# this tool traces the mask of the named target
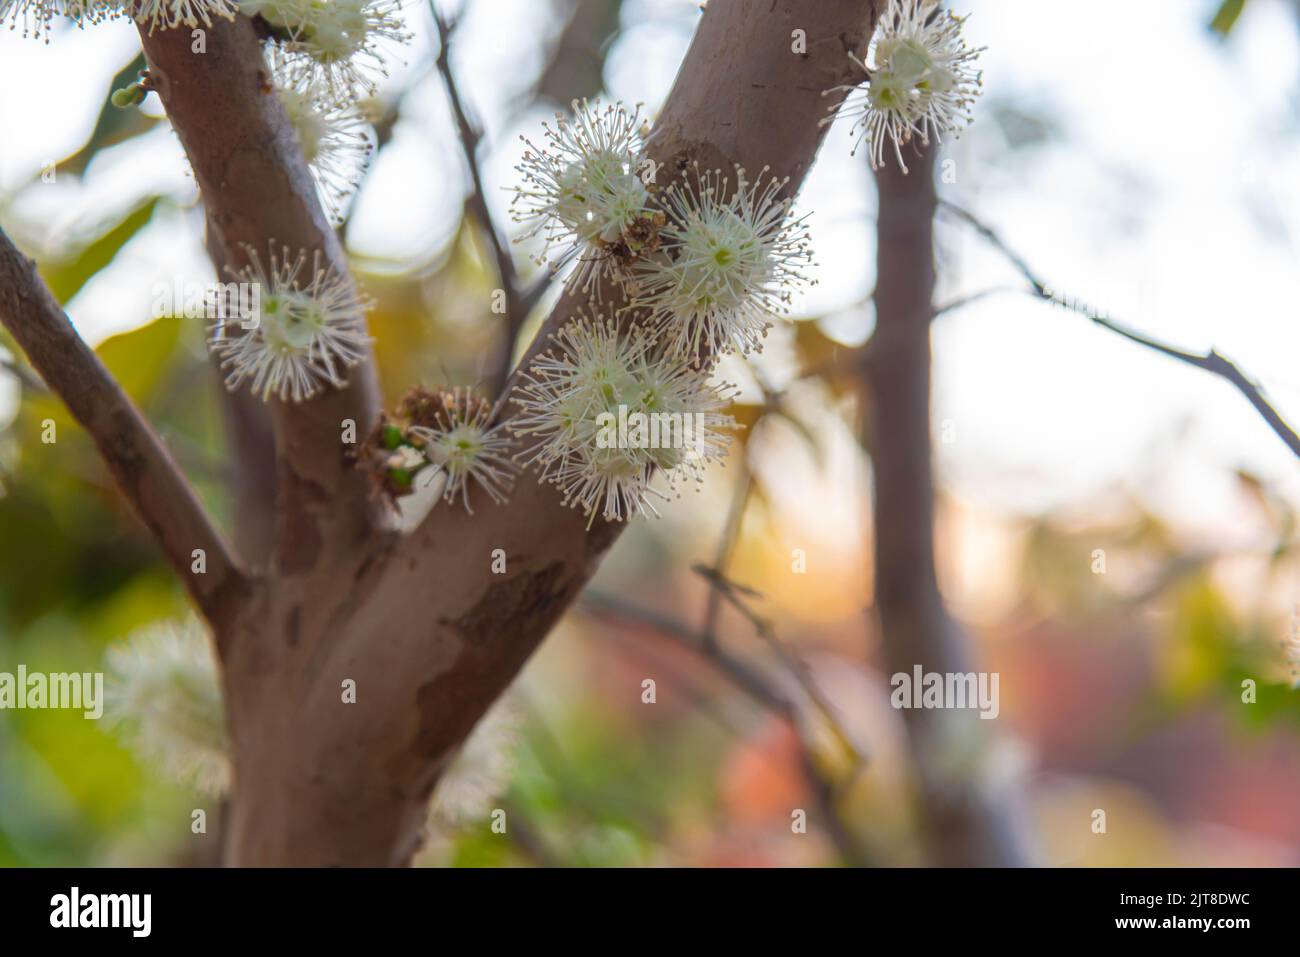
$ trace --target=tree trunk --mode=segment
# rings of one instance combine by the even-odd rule
[[[925,672],[964,673],[972,670],[967,640],[946,610],[937,584],[934,547],[934,484],[932,464],[930,324],[934,292],[933,223],[936,204],[933,149],[924,149],[906,176],[890,161],[876,175],[879,196],[876,304],[876,323],[867,370],[870,409],[864,443],[871,451],[874,473],[874,547],[875,601],[889,674],[911,674],[918,663]],[[917,770],[921,819],[932,862],[949,866],[1016,866],[1027,862],[1018,808],[1011,794],[996,793],[980,779],[981,751],[988,739],[975,712],[914,709],[903,710]],[[973,760],[962,761],[963,752],[975,751]],[[951,771],[960,764],[969,770]]]

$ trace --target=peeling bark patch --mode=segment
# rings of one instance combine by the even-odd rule
[[[286,470],[286,475],[288,482],[293,488],[296,496],[315,505],[326,505],[330,503],[331,496],[328,490],[320,483],[304,477],[295,470],[291,468]]]
[[[282,538],[277,552],[279,566],[284,573],[289,575],[306,572],[312,568],[322,547],[322,537],[316,522],[303,510],[292,510],[282,524]]]
[[[532,621],[544,616],[546,611],[562,597],[556,586],[564,567],[563,563],[555,562],[535,571],[527,572],[490,584],[474,607],[462,617],[450,623],[469,642],[486,638],[495,642],[507,625],[518,631],[527,631]]]
[[[420,764],[441,758],[461,742],[501,692],[507,686],[571,600],[580,582],[564,577],[565,563],[556,562],[489,585],[475,605],[465,615],[444,623],[465,640],[454,666],[420,687],[417,692],[418,727],[410,751]]]
[[[284,508],[277,551],[278,562],[284,574],[292,574],[308,571],[314,566],[323,544],[322,533],[309,507],[301,507],[305,503],[318,504],[330,500],[323,486],[300,477],[293,469],[284,469],[280,483],[281,501],[298,503],[299,507]]]

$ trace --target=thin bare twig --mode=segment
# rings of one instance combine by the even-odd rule
[[[677,620],[653,610],[638,607],[607,594],[594,590],[587,590],[580,600],[581,605],[591,613],[606,618],[633,620],[645,625],[709,661],[761,707],[786,713],[792,706],[786,694],[780,690],[760,671],[743,659],[737,657],[715,644],[711,646],[705,641],[703,636]]]
[[[1053,290],[997,232],[972,213],[947,200],[939,199],[939,205],[966,223],[1008,260],[1030,285],[1029,293],[1036,298],[1064,308],[1083,316],[1097,325],[1141,346],[1223,378],[1237,388],[1296,456],[1300,458],[1300,434],[1285,421],[1264,395],[1260,387],[1245,375],[1237,365],[1214,350],[1204,354],[1187,352],[1150,338],[1095,312],[1089,305],[1079,300],[1064,296]]]
[[[482,229],[487,233],[501,278],[507,286],[508,297],[514,293],[517,275],[508,247],[496,229],[487,203],[478,156],[483,134],[477,122],[472,119],[462,97],[450,63],[451,44],[457,23],[448,21],[437,8],[436,3],[430,0],[430,6],[439,37],[440,49],[435,61],[436,68],[444,82],[471,181],[471,193],[469,201]]]
[[[998,286],[981,290],[974,293],[959,297],[936,307],[932,310],[930,317],[932,321],[944,315],[967,307],[977,302],[999,295],[1010,293],[1022,293],[1023,289],[1017,286]]]
[[[712,566],[696,565],[691,569],[711,584],[700,639],[705,651],[711,654],[718,652],[717,633],[722,602],[726,601],[736,607],[770,646],[787,670],[795,677],[809,699],[860,764],[864,760],[840,725],[838,719],[802,663],[780,643],[770,622],[753,613],[742,598],[762,598],[758,592],[729,579],[725,572],[738,541],[745,512],[753,492],[754,477],[743,457],[740,474]],[[769,414],[782,414],[783,392],[773,388],[756,372],[764,400],[762,418]]]
[[[457,22],[449,21],[439,10],[435,0],[428,0],[439,38],[439,50],[435,63],[446,90],[469,175],[471,188],[466,204],[488,241],[505,299],[504,325],[489,368],[488,394],[495,398],[501,391],[510,374],[515,342],[528,315],[546,289],[545,275],[527,289],[523,289],[507,242],[496,227],[487,200],[478,155],[483,136],[480,126],[470,115],[450,64],[450,53]]]
[[[39,394],[49,394],[49,390],[40,377],[24,365],[8,356],[0,355],[0,367],[14,376],[26,389]]]
[[[432,66],[426,66],[406,84],[404,88],[392,99],[379,105],[376,113],[369,116],[375,137],[372,151],[360,172],[357,182],[351,191],[353,199],[349,204],[343,219],[336,227],[343,248],[348,248],[348,238],[358,206],[356,200],[361,194],[376,165],[379,154],[391,141],[396,127],[402,116],[408,102],[416,91],[422,88],[423,81],[433,70]]]
[[[868,863],[868,853],[843,819],[837,805],[842,787],[822,770],[803,735],[798,706],[779,684],[741,657],[737,656],[676,620],[653,610],[639,607],[613,596],[589,590],[581,597],[581,606],[594,615],[608,619],[630,621],[644,625],[703,659],[762,708],[778,714],[794,729],[801,742],[800,759],[802,769],[809,781],[821,811],[826,831],[845,860],[854,864]]]
[[[791,652],[777,637],[774,624],[751,609],[745,600],[761,598],[761,594],[750,588],[730,580],[717,569],[697,564],[691,568],[721,594],[722,598],[745,618],[772,650],[788,672],[795,678],[801,689],[845,748],[851,753],[859,764],[865,764],[865,759],[844,729],[832,704],[827,700],[814,680],[806,664]]]
[[[741,473],[736,485],[726,521],[717,549],[713,567],[720,573],[724,573],[736,546],[745,512],[752,493],[753,476],[741,452]],[[701,633],[704,641],[711,646],[716,642],[717,623],[721,609],[722,597],[720,590],[710,589]]]

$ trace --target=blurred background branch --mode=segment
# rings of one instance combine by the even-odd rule
[[[978,234],[1002,253],[1029,283],[1028,293],[1040,300],[1072,311],[1087,318],[1095,324],[1146,348],[1225,379],[1242,393],[1270,427],[1295,455],[1300,459],[1300,435],[1286,422],[1257,385],[1232,362],[1214,350],[1201,354],[1187,352],[1143,335],[1101,314],[1087,302],[1064,294],[1047,285],[1030,267],[1025,259],[1013,250],[997,232],[972,213],[947,200],[940,200],[941,207],[975,229]]]
[[[590,613],[616,623],[644,625],[656,634],[688,650],[708,664],[762,708],[770,711],[787,721],[800,740],[800,761],[821,810],[815,821],[823,827],[846,864],[861,866],[872,863],[870,854],[854,832],[853,824],[845,818],[841,803],[845,791],[859,775],[864,760],[857,752],[848,733],[838,725],[835,715],[812,684],[804,668],[782,649],[778,655],[780,674],[773,677],[721,646],[715,635],[694,631],[671,617],[592,589],[585,593],[579,605]],[[808,736],[808,718],[788,689],[792,686],[802,688],[840,744],[852,753],[852,769],[841,778],[824,770],[817,748]],[[752,622],[765,636],[771,634],[771,623],[755,617]],[[718,589],[732,591],[733,585]],[[771,645],[780,647],[773,637]]]
[[[888,673],[910,675],[915,667],[941,674],[961,674],[975,670],[965,634],[948,613],[938,588],[934,550],[936,493],[933,475],[931,436],[931,320],[934,310],[933,222],[936,206],[934,149],[922,147],[909,176],[890,163],[878,170],[876,324],[863,383],[871,398],[863,441],[873,461],[875,612],[878,617]],[[947,712],[910,708],[904,710],[931,863],[952,866],[1016,866],[1030,863],[1023,823],[1014,800],[988,795],[975,774],[952,776],[938,771],[943,754],[956,746]]]
[[[0,367],[9,373],[22,383],[25,388],[40,394],[48,394],[49,390],[37,374],[21,362],[5,355],[0,355]]]
[[[497,331],[495,343],[486,363],[488,377],[484,385],[485,394],[494,399],[500,396],[512,369],[516,344],[523,325],[549,285],[549,274],[544,270],[532,284],[524,284],[517,272],[507,238],[494,222],[486,196],[479,160],[480,147],[483,135],[479,124],[472,118],[460,92],[450,59],[456,23],[447,19],[440,11],[435,0],[429,0],[438,35],[439,49],[435,62],[437,70],[443,81],[454,118],[459,141],[469,175],[470,189],[467,206],[490,250],[504,297],[503,327]]]

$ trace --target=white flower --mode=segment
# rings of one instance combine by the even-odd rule
[[[868,75],[867,86],[834,88],[851,91],[837,114],[856,118],[850,132],[858,134],[854,152],[865,137],[871,140],[871,162],[874,169],[882,166],[885,141],[891,141],[901,169],[907,172],[901,148],[916,135],[923,145],[941,141],[943,133],[957,133],[970,122],[970,107],[980,91],[981,74],[971,65],[984,48],[968,49],[960,33],[965,19],[939,8],[937,0],[892,0],[878,24],[872,48],[872,67],[850,54],[851,59]]]
[[[160,765],[168,774],[206,794],[219,794],[229,786],[230,774],[227,733],[216,665],[203,629],[193,619],[181,625],[163,624],[143,629],[106,653],[109,677],[106,693],[106,712],[111,723],[122,728],[127,742],[144,760]]]
[[[414,425],[407,432],[424,442],[424,454],[437,471],[447,475],[442,497],[450,503],[459,491],[466,511],[473,514],[468,497],[471,484],[480,486],[493,501],[499,504],[505,501],[516,467],[508,457],[511,441],[501,426],[491,426],[492,405],[467,389],[460,388],[441,392],[441,407],[435,412],[435,426]]]
[[[592,409],[604,409],[609,401],[636,384],[633,370],[648,341],[635,331],[621,336],[615,324],[603,318],[588,320],[582,317],[569,323],[551,337],[555,345],[537,356],[524,374],[523,397],[514,400],[525,411],[510,422],[511,430],[520,435],[538,435],[544,439],[530,453],[519,457],[527,465],[535,461],[545,469],[562,458],[594,445],[595,427]]]
[[[202,26],[211,27],[214,15],[229,20],[234,20],[237,12],[237,5],[231,0],[125,0],[126,9],[137,22],[148,25],[150,34],[159,28],[174,28],[181,25],[192,27]]]
[[[48,44],[51,21],[60,18],[70,19],[81,26],[87,23],[97,23],[123,15],[123,10],[117,0],[0,0],[0,24],[8,22],[11,29],[17,29],[21,22],[23,36],[43,37]]]
[[[355,103],[340,103],[316,97],[302,82],[291,79],[292,73],[281,56],[274,55],[271,62],[278,93],[316,183],[322,207],[334,222],[339,222],[348,199],[356,186],[372,148],[368,127]]]
[[[282,49],[292,60],[293,81],[320,92],[322,98],[343,103],[374,92],[379,78],[387,75],[386,54],[393,46],[405,43],[411,38],[400,15],[401,0],[255,0],[240,5],[250,15],[257,14],[284,31],[289,39],[282,42]]]
[[[641,148],[639,108],[629,113],[623,106],[574,101],[572,119],[557,113],[555,125],[544,124],[547,147],[541,149],[523,137],[528,148],[517,168],[525,183],[516,189],[511,218],[530,227],[519,240],[542,234],[545,244],[537,262],[558,269],[576,257],[579,263],[568,282],[570,289],[599,294],[600,279],[617,276],[620,265],[633,261],[648,247],[653,247],[660,216],[651,208],[650,193],[640,173]],[[551,258],[552,247],[558,247],[559,254]]]
[[[233,392],[249,379],[253,393],[267,402],[274,395],[282,401],[300,402],[316,394],[327,383],[336,387],[345,385],[344,371],[364,359],[368,341],[362,314],[370,305],[358,295],[350,278],[321,265],[321,253],[313,253],[308,270],[305,252],[292,256],[286,247],[278,257],[272,247],[268,271],[255,250],[246,247],[251,265],[233,274],[239,281],[258,284],[261,308],[250,330],[236,317],[225,317],[216,323],[210,343],[226,373],[226,386]]]
[[[810,248],[805,221],[789,219],[790,199],[780,197],[788,181],[769,177],[764,185],[748,183],[744,171],[738,168],[735,189],[720,170],[701,174],[697,166],[681,185],[675,183],[665,190],[668,223],[661,231],[662,246],[658,254],[641,259],[634,268],[635,284],[631,304],[646,308],[673,352],[705,361],[722,352],[758,352],[772,320],[788,311],[792,290],[809,281],[799,268],[810,263]]]
[[[516,768],[516,753],[519,743],[520,710],[511,697],[504,697],[476,724],[439,780],[430,799],[428,827],[434,831],[471,824],[486,817],[492,809],[492,802],[507,789]]]
[[[734,387],[727,383],[713,384],[708,372],[696,366],[681,354],[657,345],[640,354],[633,372],[637,385],[628,405],[628,417],[632,425],[626,438],[665,475],[672,486],[683,476],[702,483],[704,470],[708,463],[725,459],[733,441],[728,431],[739,427],[732,416],[722,412],[734,395]],[[638,441],[634,425],[643,420],[648,427],[646,436]],[[679,436],[671,432],[679,420],[682,425]],[[657,425],[668,425],[667,438]],[[612,435],[607,431],[602,440],[608,443]],[[638,412],[644,419],[636,419]]]
[[[699,479],[705,463],[724,457],[732,439],[721,430],[734,427],[734,420],[718,411],[726,404],[730,387],[710,385],[706,372],[692,367],[685,358],[661,351],[640,329],[621,332],[613,322],[603,318],[578,318],[554,335],[554,346],[531,363],[516,401],[522,410],[509,424],[515,434],[530,438],[533,444],[518,455],[520,462],[539,466],[539,480],[552,482],[563,491],[565,504],[578,507],[593,521],[597,513],[610,522],[656,511],[650,498],[664,496],[649,485],[655,470],[664,470],[671,487],[682,473]]]

